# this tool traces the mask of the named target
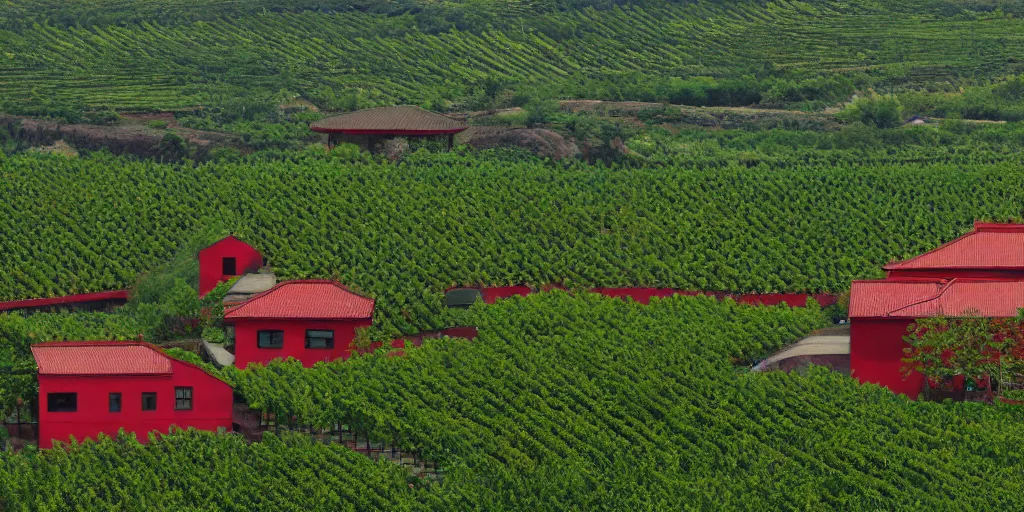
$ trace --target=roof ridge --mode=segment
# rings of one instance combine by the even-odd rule
[[[906,259],[888,263],[883,266],[883,270],[898,270],[907,264],[952,245],[978,233],[980,233],[975,226],[972,230],[959,236],[928,251]]]
[[[240,311],[247,306],[256,302],[270,295],[274,292],[286,286],[296,284],[330,284],[340,289],[345,292],[361,298],[375,303],[375,299],[352,291],[346,286],[338,281],[331,279],[302,279],[300,280],[291,280],[279,282],[269,289],[254,296],[243,302],[226,309],[224,313],[225,318],[229,315]]]
[[[55,346],[66,347],[111,346],[138,346],[147,344],[146,342],[138,340],[90,340],[72,341],[51,340],[32,343],[30,347],[50,348]]]
[[[931,297],[912,302],[903,306],[899,307],[887,312],[886,317],[899,311],[921,304],[939,299],[957,280],[955,277],[945,282],[941,288]],[[941,280],[936,284],[942,284]]]

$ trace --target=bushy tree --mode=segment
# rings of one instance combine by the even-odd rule
[[[872,91],[868,95],[857,98],[846,106],[836,117],[845,122],[859,122],[869,126],[881,128],[892,128],[902,125],[903,106],[895,95],[879,95]]]

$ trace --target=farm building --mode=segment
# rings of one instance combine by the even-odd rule
[[[937,316],[1003,318],[1015,317],[1019,308],[1024,307],[1024,281],[956,278],[945,280],[926,280],[910,278],[875,281],[855,281],[852,286],[849,314],[851,321],[850,363],[853,377],[862,382],[871,382],[883,385],[898,393],[916,397],[923,387],[923,376],[916,374],[905,378],[902,372],[903,349],[909,345],[903,339],[909,326],[917,319]]]
[[[71,436],[80,441],[103,433],[112,437],[122,428],[127,432],[133,432],[144,443],[150,431],[167,432],[172,425],[208,430],[230,429],[232,425],[233,392],[229,385],[196,366],[170,357],[154,346],[141,342],[52,342],[32,345],[31,350],[38,369],[39,395],[39,442],[41,448],[50,448],[55,440],[67,442]]]
[[[972,231],[945,244],[936,249],[910,259],[883,266],[888,278],[909,277],[948,278],[991,278],[1024,279],[1024,224],[1008,224],[976,223]]]
[[[366,109],[323,119],[310,124],[311,131],[327,134],[327,146],[332,147],[341,142],[353,143],[371,152],[375,152],[377,144],[387,139],[397,137],[446,139],[449,151],[453,146],[455,134],[469,128],[465,122],[458,120],[414,106],[409,105]]]
[[[908,328],[916,319],[932,317],[977,317],[994,318],[1015,317],[1019,308],[1024,307],[1024,224],[976,223],[972,231],[934,250],[910,259],[885,265],[886,280],[853,281],[850,294],[849,316],[851,323],[850,358],[851,375],[861,381],[881,384],[895,391],[915,398],[923,387],[923,376],[915,374],[905,377],[902,371],[905,348],[909,346],[904,340]]]
[[[235,329],[235,366],[242,369],[250,363],[264,364],[276,358],[294,357],[308,367],[317,362],[349,357],[352,349],[351,343],[356,335],[356,328],[371,326],[375,300],[353,293],[337,282],[326,280],[302,280],[280,282],[272,288],[226,310],[224,320]]]
[[[203,297],[212,290],[220,283],[240,275],[259,270],[263,265],[263,258],[260,252],[248,244],[233,236],[228,236],[200,250],[198,255],[199,265],[199,296]]]

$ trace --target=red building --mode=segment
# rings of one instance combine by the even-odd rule
[[[31,349],[38,369],[39,393],[39,442],[41,448],[51,448],[54,440],[68,442],[71,436],[80,441],[102,433],[114,437],[122,427],[126,432],[134,432],[142,443],[147,441],[147,433],[152,431],[167,432],[171,425],[207,430],[230,429],[232,425],[233,392],[230,386],[199,367],[167,356],[155,346],[141,342],[52,342],[33,345]]]
[[[327,134],[327,146],[332,147],[341,142],[357,144],[373,153],[381,142],[395,137],[439,139],[447,139],[448,150],[453,149],[454,135],[469,128],[465,121],[451,118],[444,115],[428,111],[417,106],[405,105],[364,109],[319,120],[310,124],[311,131]]]
[[[199,296],[203,297],[212,290],[220,283],[240,275],[259,270],[263,265],[263,258],[259,251],[234,236],[229,236],[199,251]]]
[[[328,361],[349,356],[352,349],[351,342],[355,337],[357,328],[371,326],[374,307],[374,300],[353,293],[337,282],[326,280],[303,280],[282,282],[225,312],[225,321],[235,327],[235,366],[242,369],[250,363],[264,364],[276,358],[294,357],[308,367],[319,361]]]
[[[885,265],[887,277],[974,278],[1024,279],[1024,224],[998,224],[977,222],[972,231],[922,255],[906,260]]]
[[[853,282],[850,295],[849,315],[851,323],[850,357],[851,375],[861,381],[881,384],[897,392],[916,398],[923,386],[923,376],[916,374],[904,377],[902,370],[903,349],[909,346],[903,339],[915,319],[938,316],[953,317],[1016,317],[1018,308],[1024,307],[1024,224],[1004,224],[976,223],[972,231],[934,250],[910,259],[886,265],[887,278],[883,280]]]

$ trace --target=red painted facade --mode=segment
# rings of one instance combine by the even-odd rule
[[[295,358],[308,368],[318,362],[350,357],[353,348],[351,344],[356,335],[356,329],[371,326],[375,300],[351,292],[339,283],[327,280],[298,280],[279,283],[272,288],[226,310],[224,318],[226,322],[235,326],[235,366],[242,369],[251,363],[265,364],[275,359]]]
[[[259,270],[263,265],[263,258],[260,252],[251,246],[233,236],[229,236],[199,251],[199,296],[203,297],[212,290],[221,282],[227,281],[234,277]],[[233,273],[227,273],[231,266],[235,267]],[[234,261],[233,266],[230,259]]]
[[[370,327],[373,319],[340,320],[271,319],[240,319],[232,321],[235,325],[235,367],[244,368],[250,363],[265,364],[277,358],[285,359],[291,357],[300,360],[304,367],[312,367],[316,362],[348,358],[353,350],[351,343],[355,336],[357,327]],[[305,348],[306,330],[334,330],[334,348]],[[258,334],[259,330],[284,330],[284,342],[282,348],[258,348]]]
[[[165,433],[174,425],[183,428],[191,427],[204,430],[231,429],[233,393],[229,385],[195,366],[169,357],[171,364],[171,374],[154,375],[39,375],[39,446],[44,449],[52,447],[54,441],[68,442],[73,435],[76,440],[95,439],[100,432],[112,437],[122,428],[128,433],[134,433],[143,444],[148,441],[148,433],[154,431]],[[51,393],[76,393],[77,407],[74,412],[49,412],[47,396]],[[191,410],[175,410],[175,387],[192,387]],[[156,410],[142,411],[142,393],[156,392]],[[110,393],[121,393],[121,412],[110,412]]]
[[[912,320],[903,318],[890,319],[880,318],[857,318],[851,320],[850,364],[851,376],[863,383],[875,383],[886,387],[897,393],[904,394],[915,399],[922,390],[924,379],[922,375],[916,372],[908,377],[903,377],[902,368],[903,349],[909,346],[903,339]]]

